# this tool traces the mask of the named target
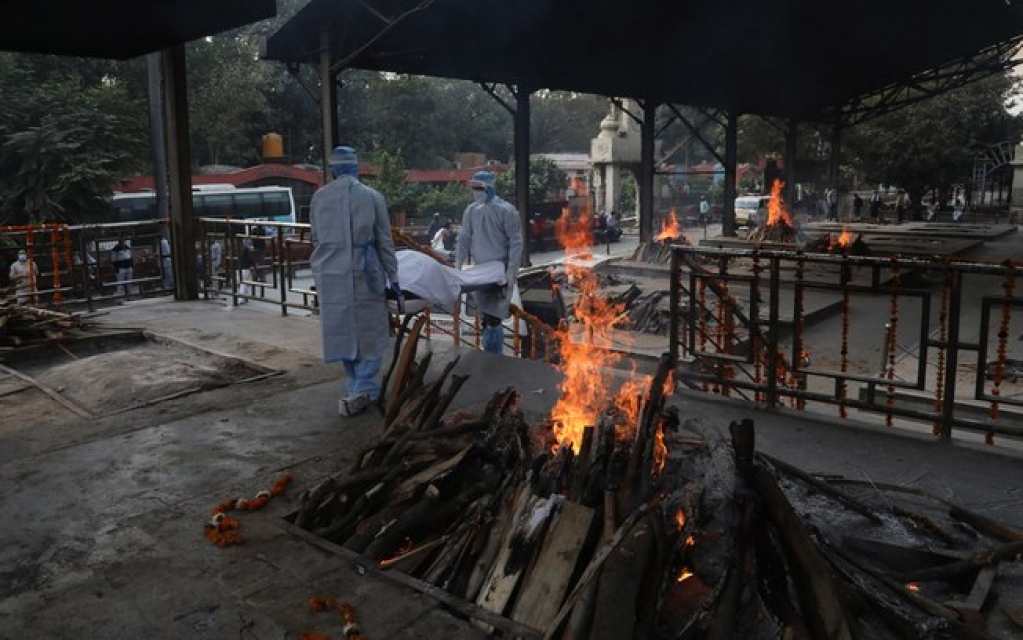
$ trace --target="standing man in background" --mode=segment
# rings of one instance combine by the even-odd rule
[[[116,290],[116,294],[127,299],[130,287],[127,283],[133,279],[133,257],[130,243],[121,235],[116,243],[111,250],[111,263],[115,270],[117,283],[119,283]]]
[[[319,302],[323,354],[325,362],[341,361],[348,376],[347,396],[339,399],[339,415],[347,417],[361,413],[380,397],[381,387],[376,378],[389,344],[389,325],[385,294],[386,280],[400,302],[401,292],[397,277],[397,262],[386,204],[382,194],[358,181],[358,159],[352,147],[340,146],[331,151],[330,168],[334,179],[314,194],[310,210],[311,238],[313,246],[311,265]]]
[[[479,264],[491,261],[503,261],[506,271],[506,286],[494,291],[481,291],[476,293],[477,312],[483,327],[482,343],[485,351],[500,354],[503,350],[503,332],[502,321],[509,316],[509,305],[516,282],[523,248],[522,230],[518,212],[513,206],[496,195],[496,179],[493,173],[486,171],[478,171],[469,183],[473,193],[473,200],[464,211],[462,225],[457,238],[456,269],[460,269],[467,263]]]
[[[173,290],[173,274],[171,248],[169,241],[166,237],[161,236],[159,245],[160,249],[162,276],[162,288],[165,290]]]
[[[9,271],[9,281],[15,288],[16,303],[21,304],[26,304],[34,298],[33,294],[37,287],[36,283],[39,275],[38,267],[34,260],[29,261],[26,249],[19,249],[17,256],[17,260],[11,264]]]

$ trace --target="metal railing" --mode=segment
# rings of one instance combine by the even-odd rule
[[[20,249],[27,249],[30,261],[36,264],[39,274],[31,277],[26,295],[34,306],[65,310],[92,309],[142,297],[166,296],[174,291],[169,256],[161,253],[161,241],[167,230],[164,219],[137,222],[82,225],[46,225],[19,227],[0,227],[0,263],[6,271]],[[318,300],[309,265],[312,248],[310,225],[233,219],[198,218],[195,251],[199,294],[206,299],[223,299],[233,306],[256,300],[278,306],[283,316],[296,309],[318,312]],[[513,304],[506,326],[505,352],[515,356],[550,361],[556,352],[555,329]],[[464,301],[453,309],[428,309],[428,337],[433,334],[450,337],[453,344],[480,349],[482,332],[470,303]],[[113,249],[120,238],[131,246],[132,270],[126,279],[113,265]],[[443,263],[443,258],[396,229],[394,235],[396,244],[430,254]],[[242,243],[250,243],[251,269],[242,269]]]
[[[991,442],[996,434],[1023,437],[1023,392],[1009,388],[1019,375],[1013,355],[1022,349],[1015,335],[1023,333],[1023,299],[1015,293],[1023,263],[988,264],[953,261],[849,256],[785,251],[675,247],[671,259],[671,352],[683,365],[679,373],[690,385],[723,395],[742,397],[772,408],[787,402],[796,409],[835,407],[842,418],[852,409],[883,417],[889,426],[898,418],[931,423],[934,434],[949,440],[954,427],[980,432]]]

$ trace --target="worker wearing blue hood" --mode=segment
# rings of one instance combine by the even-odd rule
[[[474,200],[464,211],[461,227],[457,237],[456,258],[456,268],[460,269],[467,263],[479,264],[491,261],[502,261],[506,269],[506,286],[495,290],[480,291],[475,294],[479,318],[484,327],[482,343],[485,351],[493,353],[503,353],[503,335],[502,320],[509,316],[509,304],[516,281],[522,253],[523,241],[519,214],[513,206],[496,195],[496,179],[493,173],[479,170],[470,181]]]
[[[381,390],[377,377],[389,340],[389,326],[384,287],[389,286],[400,297],[397,275],[397,260],[392,238],[390,220],[383,195],[358,181],[358,161],[354,149],[341,145],[331,152],[330,167],[334,180],[317,191],[311,200],[310,216],[312,245],[311,267],[319,299],[323,355],[326,362],[341,361],[349,378],[347,396],[339,400],[339,414],[349,416],[360,413],[379,397]]]

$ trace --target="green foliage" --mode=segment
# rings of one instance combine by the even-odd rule
[[[393,154],[383,151],[375,155],[373,161],[376,166],[376,177],[367,181],[384,196],[388,206],[388,210],[393,213],[400,212],[410,213],[414,210],[415,196],[415,190],[405,182],[406,171],[403,159],[400,153]]]
[[[1004,105],[1011,92],[1011,81],[1003,76],[996,76],[920,102],[854,128],[849,133],[843,146],[843,160],[849,162],[871,183],[885,183],[904,187],[912,194],[919,194],[930,188],[944,188],[956,183],[970,183],[974,159],[986,146],[1005,141],[1015,143],[1023,130],[1020,117],[1009,114]]]
[[[450,219],[454,221],[459,222],[466,207],[471,201],[471,197],[465,186],[459,183],[450,183],[442,188],[427,188],[419,197],[416,204],[416,211],[420,218],[424,219],[427,225],[433,213],[439,213],[442,220]]]
[[[145,166],[146,150],[146,106],[137,86],[139,74],[123,63],[2,53],[0,57],[0,219],[7,224],[35,223],[45,221],[87,221],[106,207],[105,199],[125,172]]]
[[[540,203],[546,201],[568,186],[568,175],[551,160],[542,156],[534,156],[530,158],[529,171],[530,176],[529,185],[529,197],[531,203]],[[500,196],[513,204],[517,204],[515,193],[516,175],[514,169],[497,175],[497,191]]]

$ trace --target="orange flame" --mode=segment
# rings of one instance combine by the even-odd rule
[[[910,582],[905,585],[907,589],[911,591],[917,592],[921,589],[920,588],[918,584],[914,582]]]
[[[684,511],[680,508],[676,511],[675,518],[677,527],[680,531],[684,528],[686,521],[686,516]]]
[[[668,457],[668,449],[665,443],[664,435],[662,425],[658,424],[655,435],[655,439],[653,451],[654,471],[656,475],[662,472]]]
[[[649,376],[627,379],[619,389],[614,404],[623,414],[628,424],[634,428],[639,421],[643,398],[650,380]]]
[[[772,226],[778,224],[783,224],[793,228],[795,226],[792,219],[784,208],[785,203],[782,195],[782,191],[785,184],[779,179],[775,179],[772,186],[771,195],[768,205],[768,216],[766,226]]]
[[[695,574],[689,570],[688,567],[683,567],[676,581],[681,583]]]
[[[667,219],[661,219],[661,232],[655,236],[654,240],[658,242],[676,239],[681,236],[681,226],[676,216],[675,210],[672,208]]]
[[[849,247],[854,242],[854,234],[847,228],[843,228],[842,232],[832,245],[843,248]]]
[[[598,292],[599,279],[591,267],[579,264],[570,259],[565,262],[567,275],[580,291],[573,310],[577,322],[565,326],[556,332],[561,348],[561,361],[558,368],[563,377],[559,387],[561,395],[551,412],[555,438],[559,444],[566,446],[581,442],[584,427],[596,424],[599,415],[611,397],[607,391],[612,380],[608,371],[621,357],[610,349],[612,345],[611,331],[624,305],[611,303]],[[570,257],[588,257],[592,240],[591,217],[587,207],[580,207],[575,215],[566,207],[555,227],[556,235]]]

